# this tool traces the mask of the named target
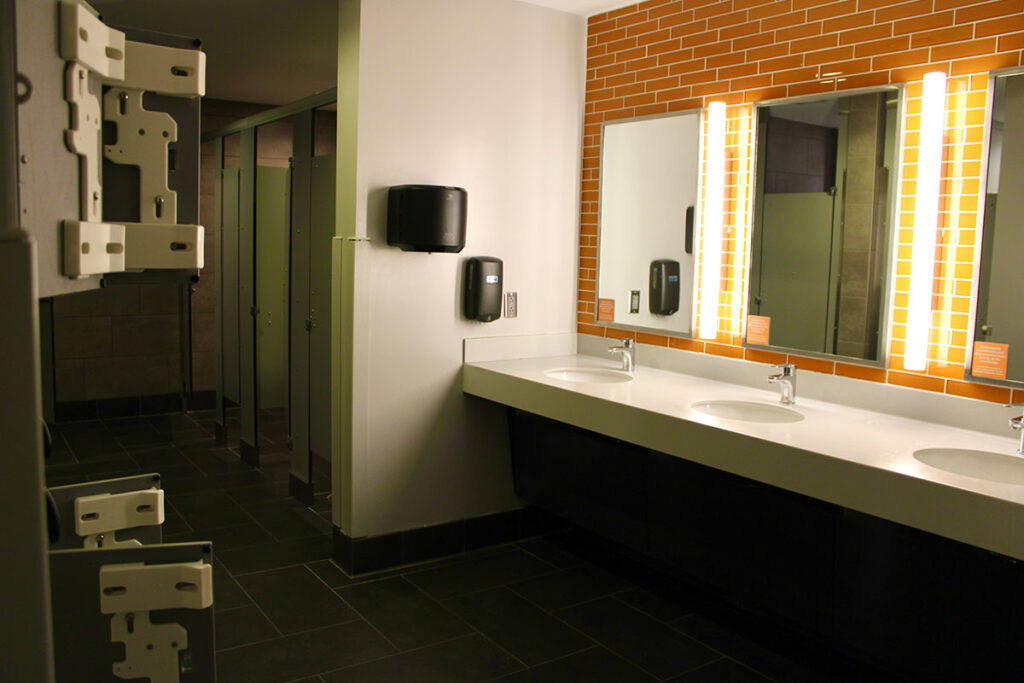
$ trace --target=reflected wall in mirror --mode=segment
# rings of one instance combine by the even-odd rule
[[[691,334],[693,313],[693,218],[696,207],[700,153],[701,113],[697,111],[664,116],[606,123],[602,128],[597,323]]]
[[[748,320],[746,345],[767,346],[813,354],[832,355],[882,363],[895,173],[900,94],[898,87],[868,92],[861,91],[819,99],[765,104],[757,107],[757,162],[751,254],[749,313],[760,318]]]
[[[1024,74],[997,75],[993,80],[993,95],[983,232],[975,331],[975,344],[970,374],[977,378],[1024,382],[1024,312],[1020,301],[1024,283],[1024,161]]]

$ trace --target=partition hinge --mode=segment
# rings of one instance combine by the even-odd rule
[[[156,488],[112,494],[100,494],[80,497],[74,500],[75,528],[76,534],[84,539],[84,547],[140,546],[140,542],[133,540],[118,542],[115,537],[115,531],[145,526],[158,526],[165,520],[164,503],[164,491]]]
[[[190,669],[187,630],[178,623],[151,623],[150,612],[154,610],[189,609],[204,610],[213,605],[212,566],[201,562],[147,565],[140,563],[103,565],[99,572],[99,598],[101,614],[111,614],[111,642],[124,644],[125,660],[113,664],[113,675],[123,679],[147,679],[152,683],[179,683],[181,673]]]

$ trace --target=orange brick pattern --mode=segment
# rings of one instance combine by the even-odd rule
[[[786,359],[805,369],[1003,402],[1010,390],[961,381],[966,361],[975,251],[979,242],[983,203],[982,164],[986,139],[988,70],[1021,65],[1024,46],[1024,0],[649,0],[588,18],[586,103],[582,168],[578,332],[600,336],[637,338],[646,343],[758,361]],[[908,84],[904,121],[902,185],[898,194],[897,258],[888,370],[742,348],[751,216],[753,103],[760,100],[902,83]],[[719,309],[720,334],[713,342],[646,334],[596,325],[596,278],[601,124],[607,121],[704,107],[715,99],[728,103],[725,241]],[[946,71],[949,78],[933,323],[928,371],[916,374],[903,369],[907,293],[923,75],[934,70]],[[697,264],[698,288],[705,271]]]

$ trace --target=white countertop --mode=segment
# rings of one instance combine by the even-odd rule
[[[472,362],[463,365],[464,392],[789,490],[1024,560],[1024,485],[993,482],[947,472],[919,462],[912,455],[915,450],[932,447],[961,448],[1013,455],[1018,444],[1016,439],[804,398],[799,395],[799,376],[796,409],[805,419],[795,423],[768,424],[711,417],[689,407],[698,400],[739,400],[778,405],[779,391],[760,389],[638,365],[630,382],[600,384],[562,381],[544,375],[547,369],[572,366],[619,367],[604,359],[580,354],[551,357]]]

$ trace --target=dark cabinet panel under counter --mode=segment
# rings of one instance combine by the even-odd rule
[[[522,411],[509,409],[509,419],[515,488],[518,495],[559,516],[629,548],[643,552],[647,550],[644,468],[645,449],[615,439]]]
[[[652,452],[646,460],[650,554],[686,576],[725,595],[735,603],[784,620],[797,627],[819,633],[829,632],[832,622],[832,577],[836,522],[840,509],[835,506],[662,453]]]

